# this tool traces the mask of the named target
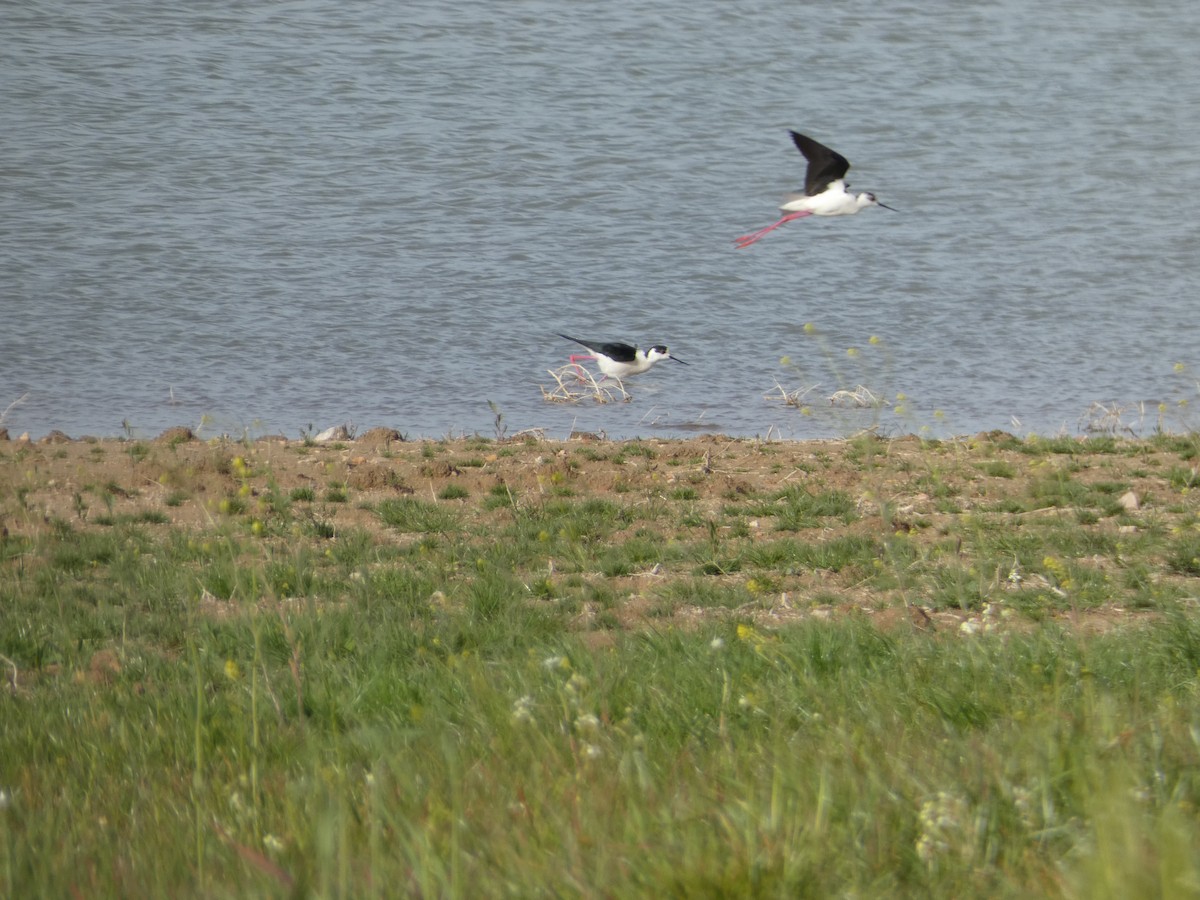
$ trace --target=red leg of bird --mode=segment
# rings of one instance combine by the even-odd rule
[[[810,216],[813,213],[806,211],[792,212],[783,217],[773,224],[750,234],[736,239],[735,243],[739,249],[743,249],[758,241],[769,232],[792,220]]]
[[[574,365],[578,372],[578,377],[580,381],[585,381],[584,376],[585,372],[582,367],[578,365],[578,360],[594,360],[597,358],[592,355],[582,355],[572,354],[569,358],[569,362]]]

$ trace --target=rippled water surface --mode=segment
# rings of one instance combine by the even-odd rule
[[[622,3],[218,2],[171,7],[143,2],[72,0],[0,8],[0,178],[0,405],[11,433],[150,434],[174,424],[289,434],[346,421],[426,436],[479,432],[541,428],[554,438],[582,428],[616,437],[715,430],[737,435],[835,436],[876,422],[887,431],[1077,430],[1092,403],[1120,408],[1123,421],[1149,431],[1165,402],[1168,426],[1197,425],[1177,402],[1197,397],[1200,216],[1200,6],[1190,0],[1040,3],[1024,0],[971,4]],[[541,390],[572,349],[555,333],[668,344],[689,366],[665,364],[629,383],[632,403],[547,404]],[[732,238],[773,221],[779,197],[804,179],[786,129],[802,130],[850,158],[852,183],[900,210],[791,223],[745,251]],[[861,384],[899,406],[879,412],[831,411],[824,397]],[[782,389],[809,391],[810,415],[768,397]]]

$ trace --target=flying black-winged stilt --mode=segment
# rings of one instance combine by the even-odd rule
[[[646,372],[663,359],[669,359],[687,365],[684,361],[672,355],[665,345],[653,345],[646,352],[633,345],[621,342],[600,342],[583,340],[559,333],[559,336],[579,344],[589,351],[586,355],[574,354],[570,355],[570,362],[578,367],[578,360],[594,360],[602,373],[618,380]]]
[[[780,209],[787,214],[773,224],[736,240],[739,249],[748,247],[776,228],[792,220],[809,216],[827,216],[850,215],[870,206],[878,206],[895,211],[894,209],[878,201],[874,194],[865,191],[856,195],[849,192],[844,178],[850,166],[849,162],[837,152],[798,132],[790,131],[793,141],[808,162],[803,193],[791,193]]]

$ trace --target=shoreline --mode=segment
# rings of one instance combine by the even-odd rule
[[[72,435],[57,427],[35,435],[27,430],[15,435],[10,427],[0,425],[0,445],[85,443],[90,444],[147,442],[152,443],[185,440],[204,442],[315,444],[352,443],[381,434],[393,435],[389,440],[412,444],[485,440],[499,443],[529,441],[560,443],[583,441],[614,443],[645,441],[683,442],[708,439],[797,444],[849,441],[867,434],[885,442],[912,440],[933,443],[991,440],[1000,437],[1016,440],[1073,440],[1082,442],[1099,440],[1146,441],[1157,437],[1180,437],[1195,433],[1190,430],[1163,430],[1150,435],[1080,430],[1069,432],[1064,427],[1053,433],[1030,431],[1023,436],[1002,428],[935,436],[911,432],[887,432],[875,427],[866,427],[849,433],[819,437],[788,437],[774,434],[770,427],[764,434],[748,435],[730,434],[715,428],[675,426],[676,434],[653,433],[628,437],[610,437],[605,432],[572,431],[565,437],[549,436],[544,428],[534,427],[496,436],[480,432],[434,436],[421,435],[411,436],[389,426],[376,426],[362,430],[340,425],[297,437],[274,433],[236,435],[226,432],[210,435],[197,434],[189,425],[169,426],[152,435],[139,433],[99,435],[87,433]]]

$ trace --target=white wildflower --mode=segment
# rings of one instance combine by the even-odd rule
[[[517,699],[513,704],[512,717],[514,721],[523,723],[533,721],[532,711],[534,704],[533,697],[526,695]]]

